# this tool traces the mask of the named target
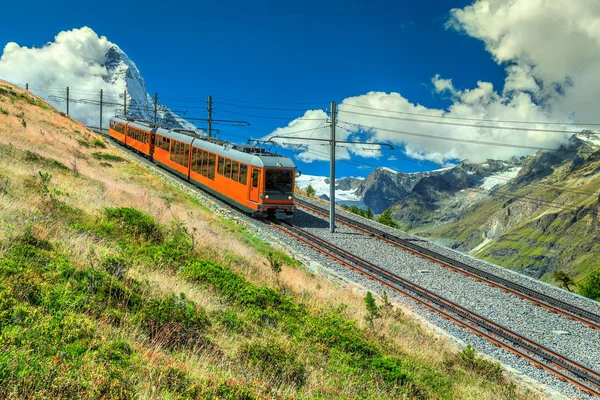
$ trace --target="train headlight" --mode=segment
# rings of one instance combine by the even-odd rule
[[[288,199],[291,200],[292,200],[293,196],[288,196]]]
[[[269,199],[269,195],[265,195],[265,199]]]

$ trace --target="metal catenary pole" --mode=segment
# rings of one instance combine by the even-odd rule
[[[103,118],[102,114],[103,112],[103,91],[101,88],[100,93],[100,124],[99,129],[100,127],[100,132],[102,132]]]
[[[127,116],[127,90],[125,90],[124,93],[124,105],[123,103],[124,109],[123,107],[124,112],[124,116]]]
[[[156,92],[154,95],[154,125],[157,126],[157,111],[158,99],[158,95]]]
[[[66,89],[66,114],[68,117],[69,113],[69,97],[70,91],[68,86]]]
[[[331,103],[330,129],[331,131],[331,144],[330,167],[330,232],[333,233],[335,232],[335,163],[336,155],[335,151],[336,145],[336,104],[333,100]]]
[[[25,86],[26,86],[26,91],[29,92],[29,85],[27,82]]]
[[[208,113],[208,137],[211,137],[212,135],[212,113],[213,109],[212,106],[213,102],[212,100],[212,96],[209,95],[208,98],[208,109],[207,107]]]

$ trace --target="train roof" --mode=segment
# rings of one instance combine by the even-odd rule
[[[194,131],[182,129],[168,129],[161,127],[156,128],[151,124],[143,121],[133,120],[121,117],[114,117],[110,119],[138,128],[154,132],[162,136],[168,137],[217,154],[221,156],[230,158],[254,166],[264,168],[297,168],[289,157],[282,156],[268,152],[261,148],[254,146],[234,143],[201,135]]]

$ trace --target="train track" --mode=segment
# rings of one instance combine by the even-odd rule
[[[564,356],[480,315],[399,276],[387,270],[365,260],[285,221],[265,220],[266,223],[300,242],[361,274],[362,275],[410,298],[429,309],[516,355],[570,383],[584,392],[594,396],[600,397],[600,373]]]
[[[484,270],[467,264],[419,245],[411,241],[397,237],[381,230],[339,214],[335,216],[337,221],[356,230],[384,241],[389,244],[436,263],[442,266],[463,274],[492,286],[513,294],[534,304],[582,323],[592,328],[600,330],[600,316],[591,312],[542,293],[527,287],[503,278]],[[297,205],[314,213],[328,218],[328,213],[324,209],[306,201],[296,198]]]

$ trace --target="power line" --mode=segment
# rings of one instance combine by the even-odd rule
[[[288,111],[308,111],[307,108],[288,108],[270,107],[254,106],[238,104],[223,102],[218,101],[217,104],[221,104],[221,105],[253,109],[269,110]]]
[[[315,118],[293,117],[282,117],[272,116],[260,115],[250,114],[227,110],[220,109],[218,112],[234,115],[239,115],[248,117],[259,118],[269,119],[282,120],[290,121],[290,120],[313,121],[326,121],[326,118]]]
[[[301,102],[262,102],[243,100],[229,99],[231,98],[214,97],[218,100],[222,100],[230,102],[250,104],[274,105],[306,105],[319,104],[323,105],[324,104],[328,104],[328,102],[324,101]]]
[[[527,124],[547,125],[584,126],[600,126],[600,123],[585,123],[563,122],[540,122],[526,121],[508,120],[486,119],[475,118],[443,116],[431,115],[420,113],[414,113],[383,109],[352,104],[343,102],[340,106],[348,106],[384,112],[406,115],[410,115],[422,117],[445,119],[474,121],[506,123]]]
[[[469,139],[464,139],[453,137],[448,137],[428,134],[402,131],[378,127],[366,126],[345,121],[339,120],[340,122],[355,126],[359,128],[383,131],[404,135],[429,138],[440,140],[482,145],[504,147],[551,151],[553,151],[557,149],[538,146],[531,146],[507,143],[492,142]]]
[[[520,131],[543,132],[549,133],[572,134],[577,134],[581,131],[571,131],[547,129],[530,128],[497,126],[487,125],[475,125],[462,123],[446,122],[434,121],[390,116],[348,111],[339,111],[341,112],[356,115],[390,119],[411,122],[441,125],[458,126],[476,128],[483,128],[503,130]]]

